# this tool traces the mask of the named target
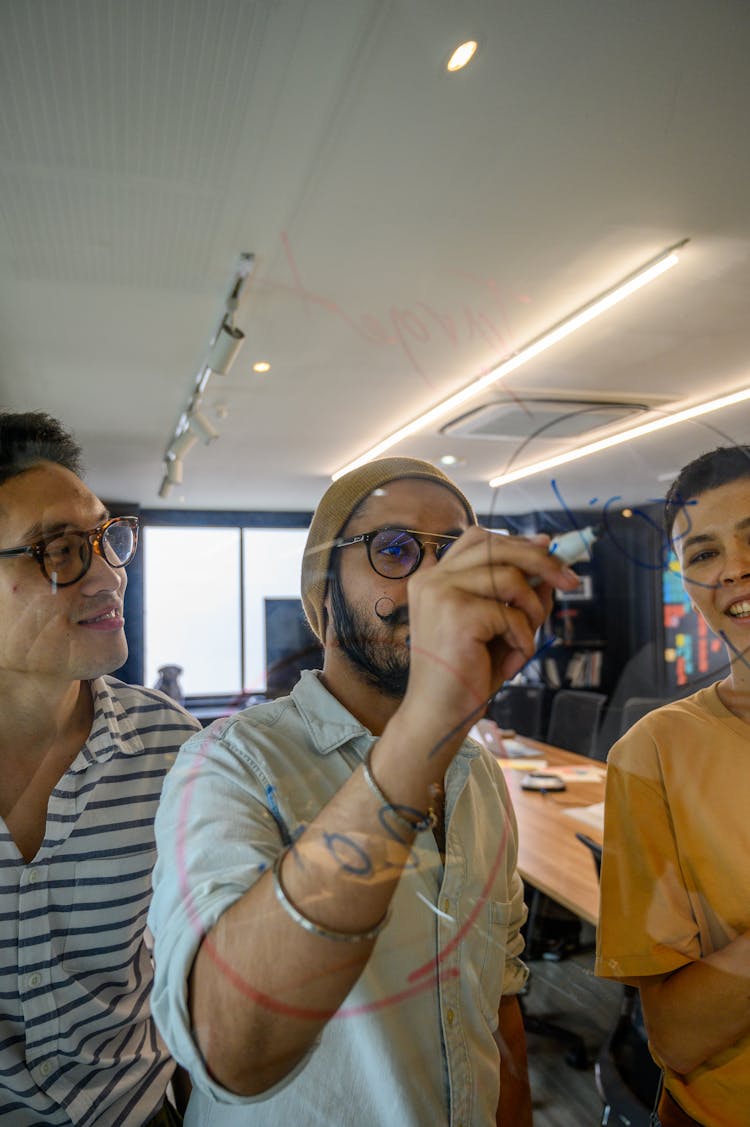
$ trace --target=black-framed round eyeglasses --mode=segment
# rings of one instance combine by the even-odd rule
[[[0,551],[0,559],[26,555],[37,561],[46,579],[56,587],[68,586],[79,580],[89,571],[94,551],[113,568],[128,566],[136,553],[138,541],[139,518],[135,516],[117,516],[103,522],[93,529],[86,531],[63,531],[44,537],[32,544]]]
[[[439,561],[457,539],[457,535],[427,533],[408,529],[387,527],[337,541],[333,547],[340,548],[361,543],[366,544],[369,562],[375,572],[383,577],[398,579],[405,578],[417,570],[424,557],[425,544],[435,545],[435,556]]]

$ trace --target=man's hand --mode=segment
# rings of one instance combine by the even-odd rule
[[[547,551],[548,537],[527,538],[502,536],[474,526],[466,531],[436,567],[419,569],[409,581],[410,661],[409,687],[400,712],[423,731],[433,731],[438,741],[450,733],[453,752],[501,684],[515,675],[535,653],[535,634],[550,613],[554,589],[574,590],[579,577]]]

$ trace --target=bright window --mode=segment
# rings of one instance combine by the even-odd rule
[[[241,691],[240,530],[236,528],[169,528],[145,527],[144,532],[144,572],[145,662],[146,684],[153,686],[157,682],[159,666],[175,663],[183,669],[180,680],[184,694],[204,694]]]
[[[245,675],[247,688],[264,690],[267,685],[267,658],[270,646],[275,640],[266,637],[266,627],[271,621],[269,600],[300,599],[300,576],[304,546],[307,536],[307,529],[243,529],[244,549]],[[302,634],[305,630],[300,607],[299,613],[292,610],[291,619],[299,615]]]
[[[280,528],[159,527],[147,526],[144,530],[145,681],[154,686],[162,665],[179,665],[183,671],[179,678],[184,694],[193,696],[263,691],[267,689],[267,666],[270,661],[277,672],[271,677],[297,677],[300,668],[320,666],[314,640],[305,622],[300,599],[300,571],[307,530]]]

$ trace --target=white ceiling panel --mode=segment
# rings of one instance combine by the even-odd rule
[[[46,409],[64,418],[82,440],[93,488],[150,506],[293,509],[313,506],[333,471],[614,284],[674,242],[690,238],[678,268],[514,374],[493,392],[516,400],[545,393],[645,400],[663,410],[750,384],[750,154],[745,137],[750,116],[750,7],[742,0],[631,0],[626,4],[570,0],[261,0],[5,0],[0,6],[0,399],[9,409]],[[195,446],[186,461],[184,485],[159,502],[163,455],[203,363],[241,251],[257,256],[236,317],[248,340],[229,376],[210,380],[204,404],[222,436],[209,447]],[[662,476],[702,450],[715,433],[693,423],[564,469],[572,505],[626,483],[635,498],[664,490]],[[399,453],[460,457],[453,475],[481,507],[501,502],[508,511],[549,506],[552,475],[505,487],[494,499],[485,482],[509,460],[530,459],[534,448],[445,436],[434,426],[397,446]],[[480,42],[476,59],[459,75],[444,72],[451,48],[470,35]],[[750,441],[750,408],[713,420],[734,441]],[[259,358],[273,364],[265,377],[251,371]]]

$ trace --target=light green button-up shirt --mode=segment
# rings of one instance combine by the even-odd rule
[[[156,979],[151,1008],[174,1056],[191,1072],[194,1086],[185,1127],[278,1127],[289,1124],[347,1127],[439,1127],[488,1127],[494,1125],[499,1093],[499,1057],[494,1037],[501,994],[518,993],[525,980],[520,931],[525,915],[522,885],[516,870],[516,825],[502,772],[486,750],[466,740],[446,775],[446,857],[444,867],[431,832],[419,834],[395,894],[389,923],[379,936],[365,970],[306,1058],[284,1081],[257,1097],[239,1097],[218,1086],[207,1073],[191,1034],[185,983],[202,936],[269,866],[280,849],[303,830],[360,764],[374,737],[324,688],[317,675],[307,671],[289,697],[247,710],[188,740],[168,777],[157,819],[158,860],[149,922],[156,939]]]

